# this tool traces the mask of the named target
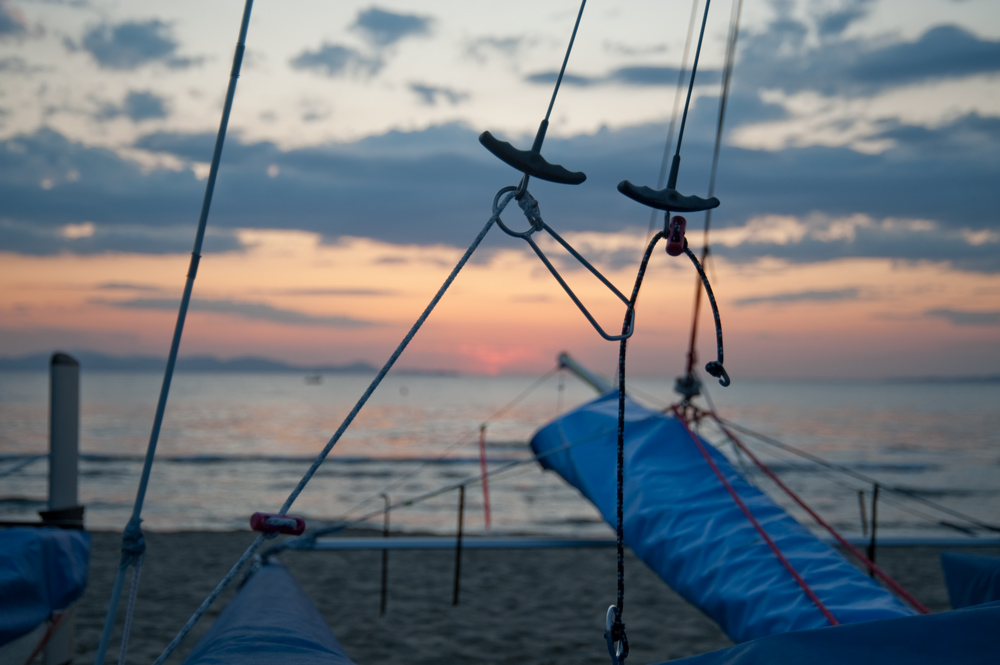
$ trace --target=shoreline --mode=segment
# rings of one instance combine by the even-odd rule
[[[396,550],[389,552],[387,614],[380,618],[381,550],[285,551],[279,558],[310,597],[352,659],[359,665],[406,662],[415,664],[449,662],[582,663],[606,665],[608,658],[603,637],[605,611],[615,598],[615,550],[606,548],[527,550],[463,550],[459,606],[452,606],[454,550]],[[254,538],[253,532],[150,532],[146,533],[147,547],[128,650],[127,663],[151,663]],[[730,641],[712,621],[673,592],[633,555],[627,551],[625,609],[632,663],[650,663],[702,653],[730,645]],[[89,585],[76,608],[76,663],[93,662],[119,558],[120,532],[93,531]],[[939,561],[940,552],[953,547],[889,547],[879,551],[877,562],[934,612],[950,609]],[[167,663],[181,663],[236,592],[228,588]],[[106,663],[117,662],[129,576]],[[1000,548],[969,548],[972,552],[1000,554]],[[348,535],[371,536],[378,532],[358,529]]]

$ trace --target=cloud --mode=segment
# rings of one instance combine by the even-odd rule
[[[100,120],[110,120],[124,115],[137,123],[145,120],[166,118],[169,114],[166,99],[148,91],[129,91],[121,105],[105,104],[95,117]]]
[[[430,17],[407,14],[399,14],[374,7],[360,12],[350,28],[362,34],[363,37],[376,47],[383,48],[391,45],[406,37],[428,35],[433,21]]]
[[[30,64],[22,58],[17,56],[0,58],[0,72],[7,74],[20,75],[28,75],[47,70],[47,68],[40,66]]]
[[[771,24],[766,31],[745,34],[736,67],[736,85],[755,89],[760,87],[779,88],[789,93],[814,91],[824,95],[871,96],[882,91],[902,86],[1000,72],[1000,40],[981,39],[956,25],[942,25],[931,28],[914,41],[886,44],[864,39],[827,39],[812,47],[805,38],[809,30],[804,24],[786,19]],[[828,26],[827,36],[839,36],[839,32]]]
[[[452,105],[456,105],[470,97],[468,93],[456,91],[450,88],[430,86],[416,83],[411,83],[410,88],[420,99],[423,104],[430,106],[436,106],[440,99],[447,102]]]
[[[566,73],[563,78],[563,84],[583,87],[614,84],[639,87],[652,86],[676,86],[680,76],[680,70],[673,67],[648,65],[621,67],[601,76],[585,76]],[[529,83],[553,85],[558,78],[558,70],[527,75],[524,79]],[[719,82],[719,71],[701,69],[697,73],[696,84],[712,84]],[[689,74],[685,73],[685,82]]]
[[[154,19],[146,21],[131,21],[115,25],[103,24],[93,27],[85,33],[80,48],[90,53],[100,67],[108,69],[133,70],[148,64],[161,63],[172,68],[187,68],[201,63],[201,58],[180,57],[176,55],[178,45],[172,36],[170,24]],[[72,49],[78,48],[73,42],[65,42]]]
[[[314,51],[305,50],[289,62],[292,68],[300,70],[313,70],[326,76],[333,77],[349,74],[371,77],[378,73],[384,64],[381,58],[368,56],[352,48],[340,45],[324,43],[320,48]]]
[[[482,37],[471,41],[466,45],[465,54],[481,63],[487,62],[493,56],[498,55],[510,59],[514,58],[529,42],[524,35],[508,37]]]
[[[274,295],[291,296],[328,296],[351,297],[381,297],[398,295],[398,291],[383,289],[353,288],[291,288],[287,289],[273,289],[266,292]]]
[[[947,308],[935,308],[924,312],[925,316],[944,319],[954,325],[959,326],[994,326],[1000,324],[1000,310],[982,311],[976,311],[958,310]]]
[[[872,0],[849,0],[846,6],[834,11],[822,14],[818,17],[817,28],[819,35],[823,37],[839,36],[854,22],[868,15]]]
[[[97,289],[102,290],[117,291],[121,290],[138,291],[160,291],[159,287],[151,285],[123,282],[105,282],[96,286]]]
[[[9,0],[0,0],[0,40],[12,37],[19,37],[28,34],[27,24],[22,12],[10,6]]]
[[[191,310],[239,316],[246,319],[291,325],[298,325],[343,328],[360,328],[378,325],[374,322],[344,316],[319,316],[296,311],[277,308],[267,304],[223,299],[192,299],[190,306]],[[96,304],[102,304],[124,309],[157,310],[176,311],[179,305],[179,300],[168,298],[138,298],[124,301],[98,300],[91,301]]]
[[[847,288],[835,290],[813,290],[781,293],[765,296],[757,296],[738,299],[734,302],[734,306],[741,307],[765,304],[776,304],[780,305],[807,302],[829,302],[855,300],[859,297],[859,288]]]
[[[1000,175],[1000,122],[971,114],[934,128],[917,128],[896,124],[881,131],[892,132],[893,145],[881,154],[864,154],[845,147],[816,146],[769,151],[723,146],[716,192],[723,205],[712,214],[715,253],[742,263],[769,256],[797,263],[856,257],[945,262],[966,270],[1000,272],[1000,221],[997,217],[996,184]],[[478,145],[478,128],[449,124],[411,132],[394,131],[356,141],[283,150],[271,143],[247,141],[234,131],[227,138],[209,223],[215,248],[240,249],[235,229],[299,229],[319,234],[327,244],[349,235],[400,244],[466,246],[486,220],[497,188],[518,183],[518,174]],[[135,251],[146,253],[188,252],[205,186],[190,170],[146,169],[110,151],[71,142],[50,128],[0,141],[0,247],[33,254]],[[548,160],[588,174],[586,183],[572,187],[532,180],[531,187],[547,223],[567,237],[575,232],[611,233],[648,226],[649,210],[618,194],[615,185],[624,178],[643,185],[654,184],[662,156],[665,122],[571,137],[550,136],[543,151]],[[715,100],[703,97],[692,110],[678,186],[683,193],[705,193],[711,166]],[[171,155],[189,165],[210,160],[214,135],[156,132],[138,139],[135,148]],[[62,228],[91,221],[94,234],[69,240]],[[501,234],[491,234],[483,248],[521,246]],[[502,218],[514,228],[524,225],[520,210],[511,205]],[[689,215],[689,230],[701,227],[701,215]],[[500,137],[524,147],[531,137]]]

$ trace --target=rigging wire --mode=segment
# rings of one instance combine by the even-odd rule
[[[279,516],[285,515],[376,389],[425,322],[499,217],[502,211],[514,197],[514,192],[510,192],[495,204],[493,213],[420,315],[374,378],[340,426],[314,460],[312,464],[286,499],[279,512]],[[238,571],[260,546],[268,534],[261,533],[248,548],[230,572],[216,587],[195,612],[186,624],[155,661],[153,665],[162,665],[195,624],[234,577]]]
[[[432,463],[440,461],[448,457],[449,453],[458,446],[464,443],[478,431],[479,427],[469,431],[448,446],[435,458],[427,459],[400,477],[392,481],[378,492],[373,494],[347,510],[342,518],[335,521],[348,520],[353,513],[393,490],[401,484],[415,475],[424,468]],[[490,415],[482,422],[482,426],[486,425],[512,409],[561,369],[557,366],[547,371],[513,399]]]
[[[714,195],[725,118],[738,39],[743,0],[734,0],[731,14],[721,91],[719,108],[708,193],[709,198]],[[696,361],[696,344],[702,292],[700,283],[696,283],[691,329],[687,359],[686,375],[691,377]],[[701,258],[701,262],[706,265],[709,252],[709,231],[711,223],[712,210],[706,211]]]
[[[117,613],[120,595],[126,571],[130,565],[135,565],[137,569],[142,565],[144,545],[141,530],[141,515],[169,393],[170,387],[188,310],[200,260],[202,247],[229,120],[242,63],[252,6],[252,0],[245,0],[231,71],[200,214],[190,263],[176,321],[143,467],[131,517],[123,532],[121,559],[95,660],[95,665],[103,665]],[[127,645],[127,633],[123,638],[123,647]],[[134,579],[138,585],[138,569]],[[134,605],[134,591],[131,596]]]
[[[659,173],[657,181],[657,189],[663,189],[666,180],[676,120],[679,112],[679,107],[684,78],[686,73],[690,47],[697,15],[698,0],[693,0],[681,65],[678,74],[678,80],[675,92],[673,108],[670,120]],[[657,211],[654,207],[651,211],[647,237],[651,237],[654,232],[657,215]]]
[[[895,494],[924,504],[929,507],[983,529],[1000,533],[1000,527],[989,524],[923,496],[911,490],[884,484],[871,476],[847,467],[834,463],[812,454],[725,419],[721,419],[723,423],[742,433],[752,436],[762,442],[786,451],[809,460],[815,463],[870,484],[878,484],[881,490]]]

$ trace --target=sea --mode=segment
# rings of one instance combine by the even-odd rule
[[[589,387],[562,371],[535,376],[485,376],[389,375],[294,504],[291,513],[303,515],[313,526],[360,519],[356,524],[381,530],[387,504],[392,531],[453,534],[458,526],[460,486],[464,486],[463,529],[468,533],[601,537],[613,534],[589,502],[552,472],[542,471],[527,443],[533,432],[565,411],[596,396]],[[1000,521],[1000,381],[840,381],[740,380],[729,388],[706,387],[722,418],[767,439],[746,435],[742,439],[794,490],[845,535],[863,537],[870,533],[875,484],[878,535],[886,538],[995,537],[973,525]],[[371,374],[193,373],[175,375],[142,515],[144,529],[161,531],[246,529],[251,512],[276,512],[372,379]],[[131,514],[162,376],[151,372],[82,371],[79,494],[90,530],[121,530]],[[46,508],[49,389],[46,372],[0,371],[0,521],[34,520]],[[755,483],[807,524],[810,519],[714,430],[702,430]],[[629,391],[639,402],[662,409],[676,399],[671,380],[630,380]],[[485,489],[481,480],[481,436],[488,475]]]

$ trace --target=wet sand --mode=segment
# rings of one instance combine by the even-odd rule
[[[360,665],[466,663],[564,663],[606,665],[609,661],[603,637],[605,613],[617,593],[614,549],[553,550],[467,550],[463,553],[460,604],[453,607],[454,551],[390,551],[386,616],[380,618],[381,551],[286,552],[279,557],[316,605],[352,659]],[[179,533],[148,533],[146,554],[126,662],[147,665],[153,661],[253,539],[251,532],[183,532]],[[672,591],[629,552],[626,562],[625,621],[631,649],[628,662],[637,665],[692,655],[729,646],[729,640],[714,623]],[[90,582],[77,610],[75,663],[93,663],[119,558],[120,533],[93,532]],[[940,547],[885,547],[878,552],[878,563],[934,612],[950,609],[939,561]],[[179,664],[235,593],[229,588],[168,662]],[[117,663],[123,614],[121,610],[106,663]],[[970,551],[1000,555],[1000,548],[978,548]]]

